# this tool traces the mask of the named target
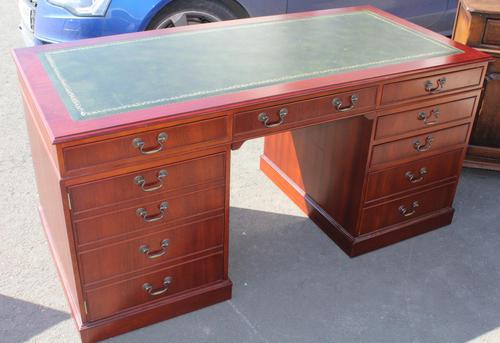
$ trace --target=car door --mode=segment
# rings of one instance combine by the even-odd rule
[[[442,23],[448,6],[448,1],[455,1],[453,0],[362,0],[288,0],[287,12],[296,12],[323,9],[344,7],[366,5],[370,5],[381,9],[398,16],[409,20],[417,24],[438,32],[451,30],[450,22]]]

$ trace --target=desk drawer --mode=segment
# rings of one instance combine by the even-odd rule
[[[435,156],[400,165],[396,167],[368,174],[367,188],[365,198],[366,203],[371,201],[398,193],[411,190],[415,188],[420,187],[442,180],[456,176],[459,170],[458,169],[463,150],[461,149]]]
[[[377,126],[375,139],[379,139],[406,133],[432,126],[436,126],[450,122],[471,117],[474,107],[477,98],[475,96],[464,99],[423,107],[409,111],[381,116],[377,119]]]
[[[487,18],[484,33],[482,41],[483,44],[491,46],[492,45],[496,45],[499,49],[500,47],[500,19],[497,19]]]
[[[438,210],[451,206],[455,187],[455,183],[442,186],[425,192],[414,194],[392,201],[379,205],[364,209],[361,220],[360,233],[363,234],[371,232],[396,224],[401,223]]]
[[[76,236],[79,244],[84,244],[125,234],[141,230],[152,231],[156,231],[164,229],[173,222],[181,219],[185,219],[211,211],[223,209],[225,204],[225,186],[220,186],[215,188],[203,190],[173,198],[164,198],[150,202],[137,202],[135,206],[131,206],[118,211],[77,220],[74,221],[74,228],[76,232]]]
[[[381,104],[387,104],[407,100],[414,98],[455,90],[468,87],[480,86],[482,81],[481,77],[483,68],[479,67],[477,68],[454,72],[436,74],[431,76],[392,83],[384,85],[383,90]]]
[[[224,214],[201,221],[158,232],[154,234],[86,251],[79,254],[80,268],[85,284],[101,280],[121,274],[153,266],[170,261],[179,257],[223,245],[224,223]]]
[[[467,134],[469,129],[469,124],[462,125],[441,130],[422,135],[412,137],[378,145],[373,148],[371,160],[371,167],[393,161],[402,159],[422,157],[431,154],[440,149],[466,143]]]
[[[234,136],[242,136],[277,130],[291,126],[296,123],[324,115],[333,114],[366,112],[375,108],[376,100],[376,87],[373,87],[312,99],[255,110],[236,114],[234,118]]]
[[[226,140],[229,136],[228,123],[227,117],[221,117],[212,119],[150,131],[142,132],[132,135],[65,148],[63,151],[64,163],[66,171],[67,171],[111,163],[120,163],[132,159],[141,161],[156,158],[164,157],[176,152],[184,151],[199,146]]]
[[[210,256],[147,274],[136,277],[110,285],[86,291],[86,295],[88,310],[88,319],[92,321],[116,314],[118,312],[139,305],[157,301],[164,299],[170,296],[219,281],[223,280],[223,252]],[[151,289],[151,295],[146,289]]]
[[[119,202],[154,195],[162,194],[177,189],[218,180],[224,179],[225,173],[225,154],[221,154],[204,157],[178,163],[171,164],[105,179],[77,185],[69,188],[69,192],[73,211],[77,212],[92,209]]]

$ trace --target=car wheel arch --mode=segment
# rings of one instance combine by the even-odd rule
[[[163,16],[165,12],[172,8],[174,8],[183,4],[183,2],[189,2],[189,0],[167,0],[159,2],[147,17],[147,20],[145,20],[140,30],[148,30],[153,29],[151,26],[159,17]],[[248,11],[236,0],[206,0],[209,2],[225,7],[228,11],[233,13],[237,18],[246,18],[250,17]]]

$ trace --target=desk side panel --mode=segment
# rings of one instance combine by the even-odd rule
[[[347,231],[354,234],[358,218],[358,214],[361,204],[362,189],[365,175],[373,121],[363,116],[352,117],[327,124],[313,126],[284,133],[266,137],[264,151],[264,159],[271,161],[278,169],[280,174],[285,174],[297,186],[303,191],[304,196],[309,197]],[[310,209],[305,202],[299,205],[306,214],[310,215]]]
[[[73,236],[67,224],[65,213],[65,193],[61,187],[59,172],[55,167],[56,163],[53,159],[57,154],[54,146],[46,144],[46,134],[37,120],[37,115],[32,109],[23,94],[28,132],[31,145],[32,156],[40,204],[39,210],[42,223],[51,252],[56,264],[59,276],[63,284],[64,290],[74,317],[79,326],[82,322],[81,314],[82,304],[79,300],[81,292],[73,242]]]

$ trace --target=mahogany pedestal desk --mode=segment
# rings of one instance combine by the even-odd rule
[[[452,202],[490,56],[371,7],[351,8],[257,18],[132,34],[15,50],[14,54],[19,74],[40,199],[40,216],[75,320],[84,342],[96,341],[216,303],[230,298],[232,285],[228,275],[230,151],[249,139],[266,136],[260,168],[351,257],[451,223],[453,213]]]

